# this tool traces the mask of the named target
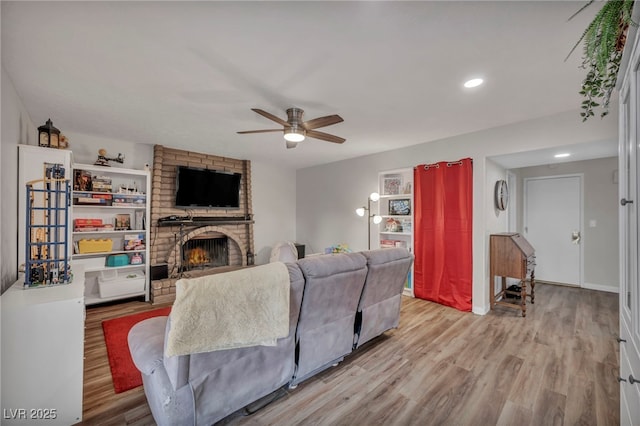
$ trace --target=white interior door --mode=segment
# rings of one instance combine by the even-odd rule
[[[538,280],[555,282],[574,285],[582,285],[581,245],[582,217],[582,177],[578,175],[535,178],[524,179],[525,202],[524,223],[525,236],[534,248],[536,257],[536,276]]]
[[[625,76],[620,92],[619,166],[620,226],[619,234],[620,242],[620,287],[619,304],[620,326],[620,425],[640,425],[640,385],[638,381],[640,374],[640,278],[639,264],[640,262],[639,229],[640,214],[638,210],[640,191],[640,150],[640,49],[636,49],[634,55],[629,61],[628,72],[620,74]],[[640,11],[636,6],[636,17]],[[638,47],[638,37],[634,42]]]

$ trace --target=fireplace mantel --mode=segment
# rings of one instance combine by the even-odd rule
[[[211,225],[230,224],[253,224],[256,222],[252,219],[246,219],[243,217],[195,217],[191,218],[164,218],[158,220],[158,226],[199,226]]]

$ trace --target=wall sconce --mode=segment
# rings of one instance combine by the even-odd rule
[[[371,220],[374,224],[378,224],[382,222],[382,216],[375,214],[371,214],[371,201],[375,202],[380,199],[380,195],[375,192],[370,194],[367,200],[367,205],[365,208],[364,206],[356,209],[356,214],[361,217],[364,217],[366,212],[368,212],[368,219],[367,223],[368,227],[368,249],[371,249],[370,242],[370,235]]]

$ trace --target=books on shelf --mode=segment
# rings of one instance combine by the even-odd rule
[[[107,224],[103,223],[102,219],[88,218],[78,218],[74,220],[74,228],[73,228],[75,232],[84,232],[107,231],[115,229],[112,224]]]
[[[113,205],[124,206],[137,206],[144,207],[146,203],[146,194],[123,194],[117,193],[113,195]]]
[[[73,199],[74,205],[88,205],[111,206],[112,204],[112,194],[97,193],[90,191],[74,191],[73,195]]]
[[[111,178],[104,176],[92,176],[92,190],[96,192],[105,192],[112,193],[112,182]]]
[[[389,248],[402,247],[407,248],[407,243],[406,241],[398,240],[382,239],[381,241],[380,239],[380,248]]]

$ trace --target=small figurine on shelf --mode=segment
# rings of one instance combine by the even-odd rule
[[[98,157],[94,165],[105,166],[109,167],[108,161],[114,161],[118,162],[122,164],[124,161],[124,155],[118,152],[118,156],[114,158],[108,158],[106,157],[107,153],[105,149],[100,149],[98,152]]]
[[[401,232],[402,230],[398,221],[392,218],[388,218],[386,221],[385,227],[385,231],[390,232]]]
[[[60,149],[64,149],[69,148],[69,139],[65,135],[61,133],[60,135],[59,142],[59,147]]]
[[[143,259],[141,254],[140,253],[136,253],[132,255],[130,259],[130,264],[134,265],[141,264],[143,263]]]

